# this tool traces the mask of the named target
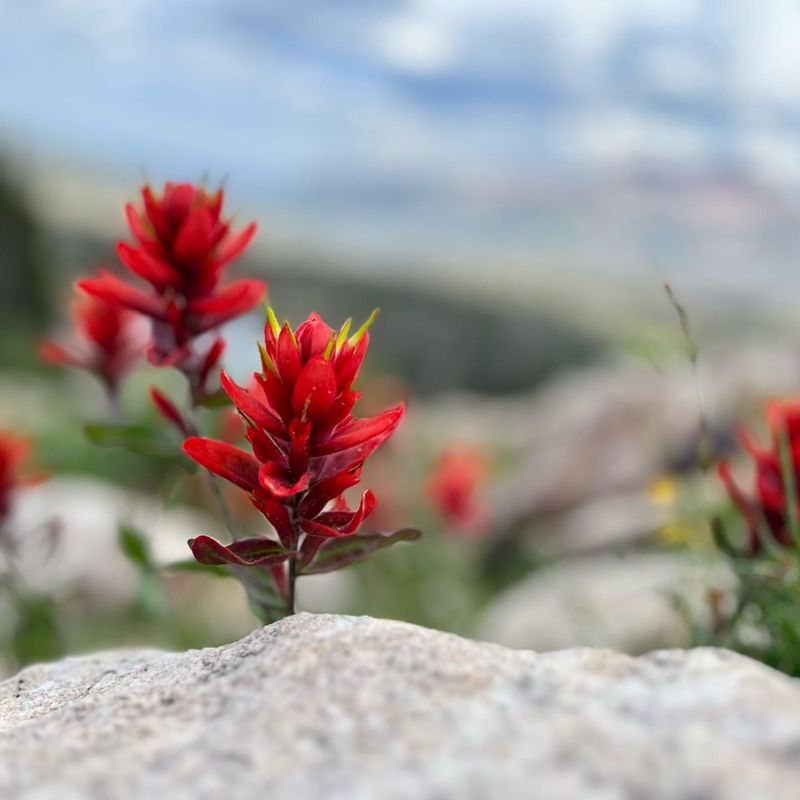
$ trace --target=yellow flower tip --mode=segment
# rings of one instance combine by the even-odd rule
[[[268,370],[277,375],[277,367],[273,360],[269,355],[263,342],[259,341],[257,343],[261,358],[264,374]]]
[[[335,346],[337,350],[341,347],[346,339],[352,324],[352,318],[348,318],[342,326],[336,339]]]
[[[367,319],[351,338],[349,340],[351,344],[356,344],[359,340],[369,329],[377,317],[380,311],[380,308],[376,307],[372,312]]]
[[[651,482],[648,488],[648,493],[653,502],[659,505],[669,505],[673,503],[677,494],[677,485],[675,480],[668,476],[663,476]]]
[[[267,305],[266,310],[270,327],[274,336],[277,338],[280,333],[281,327],[276,315],[271,305]]]
[[[337,334],[334,332],[331,336],[324,350],[322,355],[324,359],[329,360],[331,359],[335,351],[337,340]]]

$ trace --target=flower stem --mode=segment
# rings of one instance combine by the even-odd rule
[[[291,556],[288,561],[288,585],[287,608],[287,615],[292,615],[296,613],[295,603],[296,601],[296,593],[295,589],[297,576],[297,571],[296,556]]]

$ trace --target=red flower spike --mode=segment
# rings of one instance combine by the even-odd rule
[[[265,283],[254,280],[240,280],[225,286],[219,286],[226,266],[242,253],[254,234],[256,227],[252,222],[239,232],[232,233],[228,222],[222,219],[222,191],[210,194],[204,189],[188,183],[167,183],[158,197],[148,185],[142,191],[143,209],[128,203],[124,211],[135,242],[119,242],[117,248],[121,262],[134,274],[151,285],[150,293],[108,274],[79,281],[79,286],[90,295],[154,319],[154,335],[150,350],[152,363],[179,366],[194,377],[196,383],[203,384],[195,374],[203,358],[191,363],[193,341],[200,335],[252,309],[263,295]],[[193,386],[193,395],[202,396],[199,386]]]
[[[264,342],[260,349],[263,371],[254,376],[258,388],[244,389],[222,371],[222,385],[247,424],[247,438],[253,450],[253,456],[224,443],[205,439],[188,439],[183,448],[197,462],[249,492],[253,504],[275,528],[284,547],[300,554],[285,567],[272,569],[280,594],[292,599],[294,577],[309,565],[315,571],[327,571],[334,562],[343,565],[396,541],[414,539],[406,533],[365,539],[345,555],[339,548],[320,565],[315,561],[329,540],[343,541],[353,537],[375,507],[375,495],[366,490],[356,511],[348,509],[342,493],[359,482],[363,461],[394,432],[405,411],[401,404],[367,420],[352,417],[352,409],[360,394],[352,390],[352,382],[366,353],[368,323],[348,339],[349,321],[337,333],[315,313],[294,330],[287,323],[282,326],[269,308]]]
[[[800,424],[800,399],[782,401],[772,400],[766,408],[770,432],[770,445],[762,448],[743,430],[738,436],[754,462],[755,470],[752,493],[748,495],[734,481],[730,464],[726,459],[720,462],[717,468],[719,477],[733,502],[746,521],[749,532],[748,550],[754,556],[764,548],[763,538],[768,535],[775,544],[786,547],[796,546],[790,524],[787,503],[792,501],[800,517]],[[784,481],[782,458],[782,439],[787,446],[795,483],[795,497],[788,498]]]
[[[482,514],[482,509],[477,500],[477,493],[486,476],[487,470],[487,462],[483,453],[476,448],[468,445],[456,445],[448,448],[440,455],[429,476],[426,487],[432,504],[446,522],[456,527],[467,526],[477,522]]]
[[[0,526],[4,522],[10,513],[13,493],[17,488],[35,483],[43,479],[43,475],[23,472],[23,465],[29,454],[31,447],[30,440],[10,432],[0,430]]]
[[[112,393],[116,392],[122,379],[135,365],[139,358],[144,341],[134,315],[113,303],[83,295],[72,305],[72,313],[75,327],[81,341],[73,348],[66,347],[57,342],[49,341],[40,344],[39,355],[46,361],[85,370],[95,375]]]

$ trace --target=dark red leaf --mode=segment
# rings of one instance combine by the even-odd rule
[[[282,563],[295,553],[288,551],[279,543],[269,539],[258,537],[238,540],[227,546],[208,536],[203,535],[188,541],[189,546],[195,558],[199,563],[209,565],[220,565],[227,564],[239,566],[272,565]]]
[[[303,569],[301,574],[310,575],[330,572],[361,560],[375,551],[388,547],[396,543],[414,541],[422,535],[419,530],[411,528],[405,528],[392,533],[384,534],[377,533],[344,537],[328,540],[320,547],[316,557],[311,564]]]

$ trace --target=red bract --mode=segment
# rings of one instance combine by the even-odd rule
[[[134,365],[140,355],[144,342],[134,314],[118,306],[96,298],[84,295],[74,302],[72,308],[73,319],[81,341],[76,347],[66,347],[55,341],[47,341],[41,344],[39,352],[42,358],[51,362],[87,370],[97,376],[113,394],[117,391],[120,381]]]
[[[797,492],[800,482],[800,399],[784,401],[771,401],[766,408],[770,431],[770,445],[765,448],[760,447],[745,430],[740,431],[739,438],[755,463],[752,495],[748,495],[734,482],[729,461],[724,459],[718,466],[718,473],[730,496],[748,524],[749,532],[748,550],[752,555],[760,552],[764,545],[763,537],[768,536],[777,544],[788,548],[795,545],[791,529],[787,505],[790,501],[797,510],[800,520],[800,502]],[[791,472],[794,476],[794,495],[787,498],[781,454],[782,442],[791,464]]]
[[[367,490],[355,511],[344,503],[343,491],[358,484],[364,460],[395,430],[405,410],[402,403],[372,418],[357,418],[351,413],[360,393],[351,389],[369,344],[367,329],[375,314],[350,338],[349,322],[335,332],[315,312],[294,331],[287,322],[281,328],[271,310],[261,354],[263,371],[255,374],[256,386],[247,390],[222,373],[222,384],[244,421],[252,454],[222,441],[197,437],[186,440],[183,448],[193,460],[249,493],[251,501],[275,529],[283,547],[298,557],[291,562],[300,571],[310,564],[327,540],[354,536],[362,522],[374,510],[375,496]],[[203,537],[190,542],[196,558],[203,563],[219,563],[220,558],[232,564],[241,565],[240,542],[227,549]],[[287,583],[283,566],[273,568],[279,588]],[[362,542],[363,548],[376,549],[370,542]]]
[[[142,206],[126,205],[126,215],[135,243],[119,242],[117,248],[120,259],[130,271],[150,284],[150,290],[128,283],[107,272],[98,277],[82,279],[78,285],[89,294],[151,318],[153,322],[153,338],[149,355],[154,364],[182,365],[194,355],[193,371],[211,371],[220,353],[210,353],[212,364],[207,364],[208,358],[191,354],[191,343],[196,337],[248,311],[256,305],[264,293],[265,283],[255,280],[238,280],[222,287],[221,282],[226,266],[243,252],[255,232],[255,221],[234,233],[222,216],[223,193],[221,189],[212,194],[189,183],[166,182],[161,197],[155,195],[149,185],[142,189]]]
[[[0,525],[4,522],[10,511],[12,493],[17,488],[41,480],[42,475],[22,474],[22,466],[30,450],[30,441],[7,431],[0,431]]]
[[[480,515],[481,510],[476,498],[477,491],[486,474],[486,459],[480,451],[473,447],[463,445],[451,447],[444,451],[434,466],[427,483],[428,494],[434,506],[447,522],[460,526],[476,522]]]

